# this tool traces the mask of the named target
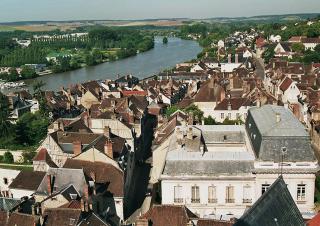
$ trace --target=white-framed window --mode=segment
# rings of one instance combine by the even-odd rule
[[[228,119],[231,119],[231,113],[228,113]]]
[[[229,186],[226,187],[226,203],[233,203],[235,202],[234,195],[234,186],[229,185]]]
[[[270,184],[262,184],[261,189],[261,193],[262,195],[267,191],[270,186]]]
[[[306,201],[306,185],[304,184],[298,184],[297,187],[297,201],[304,201],[302,202]]]
[[[245,185],[243,188],[243,203],[252,203],[251,192],[252,194],[251,190],[252,190],[250,185]]]
[[[221,119],[224,119],[224,113],[221,113]]]
[[[208,203],[217,203],[216,190],[216,186],[212,186],[214,185],[208,187]]]
[[[191,199],[191,203],[200,203],[200,197],[199,190],[199,186],[195,185],[191,187],[191,195],[192,195]]]
[[[182,191],[182,186],[178,185],[176,186],[174,186],[174,203],[181,203],[183,202]]]

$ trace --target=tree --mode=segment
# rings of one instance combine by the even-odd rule
[[[21,75],[23,79],[28,79],[33,78],[37,76],[36,71],[32,68],[28,66],[23,66],[21,71]]]
[[[274,53],[274,48],[270,47],[263,53],[263,58],[264,58],[266,63],[269,63],[270,61],[274,56],[275,52]]]
[[[203,116],[204,113],[198,108],[199,107],[195,105],[193,104],[184,109],[185,112],[188,113],[192,113],[195,118],[196,121],[200,122],[202,120]]]
[[[294,43],[292,46],[292,50],[297,53],[303,53],[305,49],[304,45],[301,43]]]
[[[35,158],[36,152],[34,151],[24,151],[22,154],[24,162],[25,163],[29,164],[32,163],[34,156]]]
[[[204,124],[207,125],[217,125],[218,123],[214,120],[216,119],[212,118],[209,114],[209,116],[204,118]]]
[[[163,44],[167,44],[168,43],[168,39],[169,38],[165,37],[163,39]]]
[[[4,163],[10,164],[14,163],[14,158],[11,152],[8,151],[4,153],[3,160]]]
[[[176,106],[171,106],[167,108],[165,112],[165,114],[168,118],[169,117],[175,112],[178,110],[181,110]]]
[[[10,115],[9,102],[7,96],[6,96],[0,92],[0,136],[4,136],[5,137],[9,136],[9,132],[11,125],[10,121],[9,120]]]

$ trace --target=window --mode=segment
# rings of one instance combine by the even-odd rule
[[[174,203],[181,203],[183,202],[182,193],[182,186],[178,185],[179,186],[174,186]]]
[[[231,119],[231,113],[228,113],[228,119]]]
[[[209,186],[208,189],[208,203],[217,203],[216,192],[216,187],[214,186]]]
[[[250,203],[252,202],[251,195],[251,186],[247,185],[243,187],[243,203]]]
[[[226,189],[226,203],[233,203],[235,202],[234,195],[234,187],[232,186],[227,186]]]
[[[69,225],[74,225],[75,223],[75,219],[71,218],[68,220],[70,220],[69,223]]]
[[[221,119],[224,119],[224,113],[221,113]]]
[[[304,184],[298,184],[297,189],[297,199],[298,203],[300,202],[304,202],[306,199],[306,185]]]
[[[197,185],[191,187],[193,188],[191,189],[192,191],[191,190],[192,194],[191,203],[200,203],[199,187],[200,186],[195,186]]]
[[[8,183],[8,178],[3,178],[3,181],[6,186]]]
[[[238,113],[236,113],[236,118],[239,119],[240,118],[240,114]]]
[[[262,194],[261,192],[262,195],[267,191],[270,186],[270,184],[262,184]]]

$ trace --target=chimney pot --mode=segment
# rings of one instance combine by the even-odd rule
[[[73,144],[73,149],[74,155],[78,155],[82,153],[81,152],[82,146],[81,141],[74,141]]]
[[[281,115],[278,113],[276,113],[276,121],[278,124],[281,120]]]
[[[106,155],[112,159],[113,159],[113,150],[112,141],[108,139],[105,144],[104,149]]]
[[[189,127],[187,133],[187,139],[188,139],[192,140],[193,138],[193,128],[191,127]]]

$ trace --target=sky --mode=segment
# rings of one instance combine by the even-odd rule
[[[26,21],[47,20],[63,20],[118,19],[139,19],[162,18],[200,18],[223,17],[233,17],[263,15],[288,14],[293,13],[320,13],[320,0],[0,0],[0,22]]]

